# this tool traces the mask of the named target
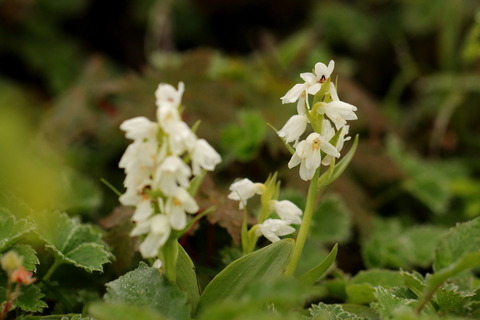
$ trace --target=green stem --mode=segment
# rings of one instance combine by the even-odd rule
[[[45,282],[49,280],[49,279],[57,268],[63,263],[60,259],[56,258],[55,257],[55,261],[53,265],[51,265],[51,266],[45,275],[44,274],[43,281]]]
[[[319,179],[320,168],[318,168],[310,182],[307,196],[307,200],[303,216],[303,220],[297,237],[291,260],[285,272],[286,276],[294,276],[299,260],[301,256],[310,227],[317,196],[319,190],[318,185],[318,177]]]

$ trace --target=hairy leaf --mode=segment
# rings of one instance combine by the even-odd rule
[[[109,262],[111,255],[101,238],[102,236],[100,232],[89,225],[81,224],[64,213],[56,212],[45,212],[32,218],[36,227],[35,231],[42,240],[46,243],[46,247],[52,251],[56,257],[60,259],[63,263],[68,263],[84,269],[90,271],[103,271],[103,264]]]
[[[32,229],[32,226],[24,219],[17,219],[6,209],[0,207],[0,253],[6,249],[14,243],[21,237]]]
[[[165,276],[156,269],[148,266],[142,262],[138,268],[111,282],[107,283],[107,291],[104,298],[107,303],[132,305],[138,307],[146,307],[151,308],[166,318],[177,319],[189,319],[189,309],[184,296],[177,287],[169,282]]]

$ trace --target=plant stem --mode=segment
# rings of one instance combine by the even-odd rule
[[[57,268],[62,264],[62,261],[60,259],[56,258],[55,257],[55,261],[53,265],[51,265],[51,266],[47,272],[44,276],[42,280],[45,282],[49,280],[49,279]]]
[[[294,248],[291,260],[285,272],[286,276],[292,276],[294,275],[300,258],[302,253],[307,236],[309,231],[318,192],[318,179],[320,171],[320,168],[318,168],[310,182],[310,185],[308,191],[306,204],[302,223],[300,227],[299,231]]]

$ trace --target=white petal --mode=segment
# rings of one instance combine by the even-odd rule
[[[307,126],[307,117],[303,115],[293,115],[287,122],[284,126],[278,133],[279,136],[285,138],[285,141],[288,143],[298,140],[305,131]]]
[[[281,98],[283,104],[288,103],[292,103],[297,101],[301,95],[305,90],[306,86],[305,84],[296,84],[282,97]]]
[[[149,198],[145,198],[140,201],[137,205],[136,209],[132,218],[133,221],[138,222],[146,219],[152,215],[153,211],[151,202]]]

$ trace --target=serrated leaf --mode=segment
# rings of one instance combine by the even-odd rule
[[[338,244],[335,244],[331,251],[325,259],[318,265],[299,277],[298,276],[298,280],[306,284],[312,284],[319,279],[325,275],[328,270],[333,264],[335,260],[338,250]]]
[[[448,233],[440,242],[437,249],[433,266],[434,271],[438,271],[449,266],[450,265],[457,262],[463,255],[473,252],[480,252],[480,217],[479,217],[470,221],[462,223],[451,229]]]
[[[476,296],[474,292],[459,291],[455,286],[446,286],[441,288],[435,292],[434,300],[437,304],[440,312],[445,314],[449,313],[453,313],[461,315],[467,315],[468,306],[472,302],[472,297]]]
[[[0,207],[0,253],[6,249],[31,230],[32,226],[24,219],[18,219],[14,216],[6,209]]]
[[[97,320],[129,320],[133,319],[152,320],[162,320],[167,319],[154,311],[150,309],[146,306],[138,307],[140,306],[120,304],[94,303],[90,306],[88,310],[91,315]]]
[[[404,299],[397,296],[387,289],[382,287],[377,287],[375,290],[374,295],[377,301],[371,304],[372,308],[375,309],[382,319],[390,319],[395,310],[405,307],[409,308],[413,306],[416,300],[410,299]]]
[[[358,316],[355,314],[344,310],[342,306],[338,304],[330,304],[320,303],[317,305],[313,305],[309,310],[310,315],[312,320],[322,320],[326,319],[331,320],[366,320],[367,318],[360,316]]]
[[[35,272],[36,270],[36,265],[39,264],[39,259],[37,258],[36,251],[29,245],[23,245],[25,244],[19,245],[17,244],[10,249],[13,250],[23,257],[23,266],[24,266],[26,270]]]
[[[22,291],[21,294],[14,303],[14,306],[28,312],[39,312],[48,306],[42,299],[44,295],[38,287],[32,284],[26,287],[22,287]]]
[[[151,308],[163,316],[170,319],[189,319],[189,309],[184,296],[177,287],[169,282],[165,276],[161,274],[157,269],[149,267],[144,263],[140,263],[138,268],[111,282],[107,283],[107,291],[104,298],[107,303],[133,305],[137,307],[147,307]]]
[[[276,278],[282,274],[290,259],[293,250],[294,242],[290,239],[284,239],[258,250],[239,259],[230,264],[223,270],[208,284],[200,298],[198,309],[205,308],[212,304],[229,298],[233,299],[238,298],[242,294],[246,287],[255,282],[261,282],[270,280]]]
[[[69,217],[67,214],[58,212],[46,212],[33,217],[33,220],[36,228],[35,231],[42,240],[46,242],[46,247],[52,251],[56,257],[60,259],[63,263],[68,263],[84,269],[90,272],[103,270],[103,264],[108,263],[112,255],[106,250],[104,242],[101,239],[101,233],[89,225],[81,224],[76,220]]]

